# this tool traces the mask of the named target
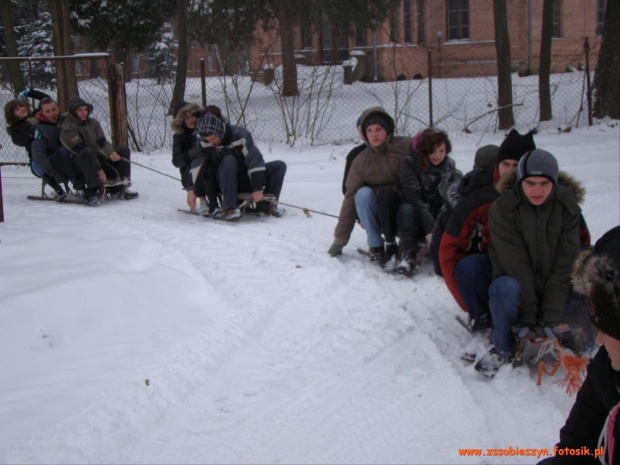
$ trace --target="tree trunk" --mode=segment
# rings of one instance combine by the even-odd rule
[[[0,0],[0,6],[2,13],[2,24],[4,32],[4,37],[6,45],[7,55],[9,57],[17,57],[18,55],[17,43],[14,31],[14,20],[11,0]],[[8,62],[9,79],[13,87],[14,96],[16,96],[26,88],[19,62]]]
[[[178,47],[177,67],[173,95],[171,105],[168,114],[172,114],[175,105],[184,100],[186,82],[189,44],[188,43],[187,18],[188,0],[176,0]]]
[[[69,15],[68,0],[49,0],[49,5],[52,19],[53,29],[53,44],[54,54],[60,56],[73,54],[73,47],[69,25]],[[56,62],[57,79],[58,83],[57,100],[62,109],[67,109],[69,98],[79,95],[75,70],[75,63],[71,60],[62,60]]]
[[[552,113],[550,88],[551,55],[552,41],[553,19],[553,0],[544,0],[543,7],[542,29],[539,70],[539,93],[540,121],[548,121],[552,119]]]
[[[614,119],[620,119],[620,92],[618,84],[620,81],[620,37],[618,32],[620,29],[620,2],[612,0],[607,0],[603,36],[594,78],[593,87],[595,93],[594,108],[594,114],[598,119],[607,116]]]
[[[508,28],[507,9],[507,5],[506,0],[494,0],[494,13],[495,41],[497,60],[498,92],[498,103],[499,129],[507,129],[514,126],[514,120],[512,106],[511,57],[510,40]]]
[[[291,0],[279,0],[279,13],[278,18],[280,33],[282,56],[283,79],[282,96],[295,96],[299,95],[297,83],[297,70],[294,55],[294,45],[292,17],[292,9]]]

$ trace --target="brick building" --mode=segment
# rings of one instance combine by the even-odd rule
[[[317,30],[307,31],[297,26],[294,31],[296,59],[298,63],[316,66],[329,63],[341,63],[354,55],[358,68],[358,78],[369,81],[374,80],[375,69],[379,80],[408,79],[427,76],[429,72],[429,50],[432,57],[432,74],[437,77],[483,76],[496,74],[493,8],[493,0],[404,0],[401,4],[377,30],[358,30],[354,37],[345,37],[325,19]],[[580,68],[585,60],[584,47],[585,38],[589,37],[593,52],[590,65],[594,66],[600,44],[604,16],[605,0],[554,0],[553,13],[552,72],[564,72],[570,67]],[[507,0],[512,63],[515,70],[537,72],[541,37],[543,0]],[[281,58],[279,38],[274,31],[264,32],[260,26],[255,29],[256,42],[250,48],[250,69],[255,71],[281,65]]]

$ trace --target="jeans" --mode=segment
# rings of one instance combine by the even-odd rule
[[[222,207],[226,209],[231,209],[236,207],[237,203],[237,192],[252,192],[253,188],[249,177],[245,171],[238,171],[238,160],[233,154],[228,154],[223,157],[219,165],[217,175],[219,187],[222,194]],[[287,167],[285,163],[281,161],[273,161],[265,164],[265,169],[266,185],[264,188],[264,193],[269,193],[274,195],[279,199],[283,185]]]
[[[393,243],[396,239],[396,221],[399,198],[397,192],[391,189],[382,189],[377,195],[369,186],[364,186],[357,191],[354,198],[357,214],[367,234],[367,242],[369,247],[383,247],[384,243],[384,238],[386,242]]]
[[[502,276],[493,281],[489,289],[489,305],[493,323],[493,337],[495,349],[497,353],[503,356],[509,356],[511,353],[511,332],[512,326],[517,320],[522,299],[520,287],[517,281],[510,277],[506,276]]]
[[[491,284],[492,268],[491,262],[487,255],[481,254],[474,254],[463,257],[457,264],[455,270],[455,276],[459,293],[468,310],[470,316],[474,321],[472,332],[476,332],[491,327],[492,323],[491,316],[489,309],[489,288]]]

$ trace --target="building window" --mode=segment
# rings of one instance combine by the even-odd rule
[[[399,42],[398,41],[398,10],[393,8],[390,12],[390,42],[395,43]]]
[[[596,35],[602,38],[604,27],[605,5],[605,0],[597,0],[596,29]]]
[[[448,40],[464,40],[469,39],[469,0],[448,0],[447,19]]]
[[[215,72],[214,59],[212,56],[208,56],[207,59],[207,67],[209,72]]]
[[[561,0],[553,0],[553,19],[552,38],[562,38],[561,29]]]
[[[311,27],[307,24],[302,24],[301,27],[301,48],[304,49],[312,49],[312,34]]]
[[[425,33],[424,10],[424,0],[417,0],[417,23],[418,31],[417,29],[418,40],[418,44],[425,44]]]
[[[404,41],[406,43],[413,43],[412,30],[412,17],[411,4],[411,0],[404,0],[403,5],[403,9]]]
[[[366,28],[358,27],[356,27],[356,46],[364,47],[368,45],[367,30]]]

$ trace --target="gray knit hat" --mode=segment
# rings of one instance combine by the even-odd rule
[[[496,164],[499,147],[495,145],[491,144],[479,148],[476,152],[474,162],[474,170],[483,166],[488,166],[492,167]]]
[[[525,154],[519,161],[517,169],[517,181],[520,182],[529,177],[538,176],[545,177],[552,181],[554,184],[557,182],[559,171],[558,163],[555,157],[550,153],[541,149],[535,149]]]
[[[225,133],[225,123],[214,115],[207,113],[199,119],[196,125],[199,134],[204,135],[214,135],[223,138]]]

